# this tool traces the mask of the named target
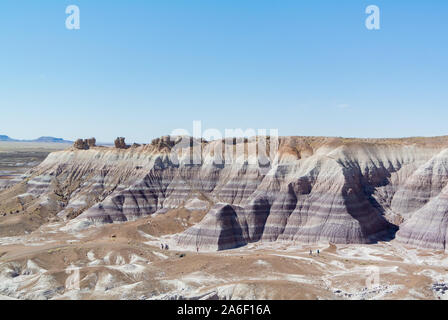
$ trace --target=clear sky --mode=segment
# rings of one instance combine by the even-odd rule
[[[448,134],[448,0],[405,1],[319,0],[130,0],[126,1],[74,0],[2,0],[0,7],[0,133],[16,138],[28,139],[48,135],[71,139],[94,136],[100,141],[110,141],[117,136],[126,136],[128,141],[146,142],[179,127],[192,131],[192,120],[201,120],[203,128],[255,128],[278,128],[280,135],[310,135],[370,137],[430,136]],[[366,6],[376,4],[381,10],[381,30],[371,30],[365,28]],[[66,30],[66,7],[72,4],[80,6],[81,30]]]

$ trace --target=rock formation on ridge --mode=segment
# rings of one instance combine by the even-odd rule
[[[125,142],[125,138],[123,137],[117,137],[114,142],[115,148],[120,149],[127,149],[128,147]]]
[[[89,147],[95,147],[96,145],[96,140],[93,136],[92,138],[87,139],[87,143]]]
[[[77,139],[74,143],[74,148],[81,150],[88,150],[90,147],[88,141],[89,140],[81,139]]]

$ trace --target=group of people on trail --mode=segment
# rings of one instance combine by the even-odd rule
[[[313,251],[310,249],[309,255],[312,256],[313,255]],[[317,253],[317,257],[318,255],[319,257],[320,251],[318,248],[317,251],[316,250]]]
[[[161,243],[161,249],[164,250],[169,250],[169,248],[168,244],[165,244]]]

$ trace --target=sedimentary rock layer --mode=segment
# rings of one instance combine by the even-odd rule
[[[233,140],[222,148],[222,141],[194,141],[192,146],[178,143],[149,145],[126,149],[95,147],[85,150],[72,149],[53,153],[39,166],[29,172],[22,184],[26,186],[26,193],[42,206],[51,205],[58,217],[70,221],[68,226],[75,229],[94,224],[126,221],[176,208],[188,208],[187,203],[202,203],[202,207],[211,209],[202,221],[176,237],[177,245],[195,248],[226,249],[257,241],[285,241],[307,243],[326,241],[338,243],[369,243],[396,238],[401,242],[421,247],[445,249],[448,224],[448,137],[379,140],[330,138],[282,137],[273,149],[274,142],[268,139],[267,155],[260,156],[260,140],[256,138]]]

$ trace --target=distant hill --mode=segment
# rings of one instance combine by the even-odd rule
[[[11,138],[8,136],[4,135],[0,135],[0,141],[18,141],[16,140],[15,140]]]
[[[0,135],[0,141],[7,142],[28,142],[47,143],[74,143],[71,141],[65,140],[61,138],[58,138],[47,136],[40,137],[36,139],[32,140],[21,140],[10,138],[9,136],[5,135]]]
[[[31,141],[34,142],[38,142],[55,143],[72,143],[72,141],[67,141],[61,138],[49,137],[43,136],[45,137],[40,137],[37,139]]]

